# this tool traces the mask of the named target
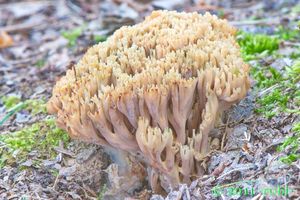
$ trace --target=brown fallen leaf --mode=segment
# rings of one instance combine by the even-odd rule
[[[224,162],[220,164],[219,165],[219,166],[215,168],[213,172],[212,171],[212,175],[217,176],[218,176],[224,171],[225,167],[226,167],[230,164],[227,162],[224,163]]]
[[[0,48],[5,48],[13,45],[13,41],[12,37],[5,32],[3,31],[1,31],[0,34]]]
[[[254,152],[250,150],[252,149],[249,148],[249,144],[248,143],[244,143],[243,147],[242,148],[243,151],[249,154],[254,154]]]

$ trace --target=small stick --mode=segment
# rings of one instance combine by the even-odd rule
[[[0,29],[1,31],[10,32],[10,33],[14,32],[18,32],[34,28],[34,27],[41,26],[42,24],[41,22],[37,23],[36,22],[34,23],[29,23],[19,24],[7,26],[3,28]]]
[[[254,166],[249,166],[251,167],[243,167],[234,169],[227,172],[217,178],[216,180],[220,179],[232,173],[232,172],[239,171],[243,171],[248,170],[252,167]]]
[[[57,190],[55,189],[58,182],[58,180],[60,176],[60,175],[59,173],[56,177],[56,178],[52,187],[55,192]]]
[[[221,151],[223,151],[224,147],[225,139],[227,134],[228,124],[230,119],[230,115],[227,120],[224,133],[222,138],[221,145]]]

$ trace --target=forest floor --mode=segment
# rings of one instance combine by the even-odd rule
[[[92,0],[88,3],[82,0],[46,1],[0,1],[0,199],[102,199],[109,191],[110,159],[101,147],[71,140],[65,132],[56,127],[54,117],[47,114],[45,104],[50,97],[55,83],[71,65],[77,62],[90,46],[104,40],[121,26],[135,24],[139,22],[154,9],[164,9],[204,13],[208,11],[228,20],[232,24],[241,30],[237,37],[244,59],[251,65],[251,89],[246,98],[226,112],[223,117],[223,124],[213,130],[213,134],[220,139],[221,143],[207,158],[207,166],[206,175],[189,186],[183,185],[168,194],[168,199],[300,199],[300,111],[300,58],[300,2],[296,0],[262,1],[211,1],[211,5],[178,0],[164,1],[104,0]],[[135,191],[117,191],[117,196],[106,199],[165,199],[158,195],[153,195],[146,184]]]

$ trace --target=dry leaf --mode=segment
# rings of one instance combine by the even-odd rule
[[[13,42],[13,41],[12,37],[7,34],[6,32],[2,31],[0,33],[0,48],[5,48],[11,46],[12,46]]]

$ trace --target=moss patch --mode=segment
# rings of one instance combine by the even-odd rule
[[[299,115],[300,99],[299,80],[300,81],[300,61],[294,61],[294,64],[290,67],[286,67],[281,71],[277,71],[276,69],[269,66],[260,66],[260,64],[251,67],[251,75],[256,83],[254,88],[260,95],[257,99],[257,106],[255,110],[258,113],[268,118],[276,116],[280,113],[292,113],[295,115]],[[299,31],[284,30],[283,28],[279,28],[279,31],[273,36],[258,34],[257,35],[243,32],[239,32],[238,37],[238,41],[241,47],[241,53],[246,60],[253,60],[257,59],[258,55],[267,56],[275,53],[279,46],[280,40],[292,40],[298,37],[295,33]],[[290,164],[300,158],[299,152],[300,130],[300,122],[293,125],[292,136],[286,138],[282,144],[278,147],[278,151],[284,151],[287,155],[280,158],[282,162]],[[298,57],[297,52],[291,56],[291,58]]]
[[[22,101],[21,100],[19,97],[15,96],[3,96],[1,99],[2,102],[6,109],[10,109]]]
[[[56,154],[54,147],[58,145],[61,140],[66,145],[69,141],[69,137],[67,133],[61,129],[56,126],[54,119],[50,118],[52,119],[47,119],[41,122],[36,123],[22,129],[18,131],[14,132],[8,134],[0,135],[0,145],[1,143],[0,152],[1,157],[0,160],[0,166],[4,166],[4,164],[12,164],[16,162],[20,163],[26,161],[31,156],[28,154],[34,150],[38,152],[39,155],[35,159],[49,159],[53,158]]]
[[[253,55],[265,52],[267,53],[271,53],[279,48],[279,46],[280,40],[275,36],[271,36],[263,34],[253,34],[240,31],[237,36],[237,38],[238,42],[241,47],[241,51],[243,56],[246,60],[250,60],[256,57],[253,56]]]
[[[300,144],[300,122],[294,124],[292,131],[294,131],[294,135],[285,139],[285,141],[276,149],[279,151],[286,151],[287,153],[287,155],[283,157],[280,158],[281,161],[285,163],[290,164],[296,161],[298,160],[296,159],[300,159],[300,154],[299,150]]]

